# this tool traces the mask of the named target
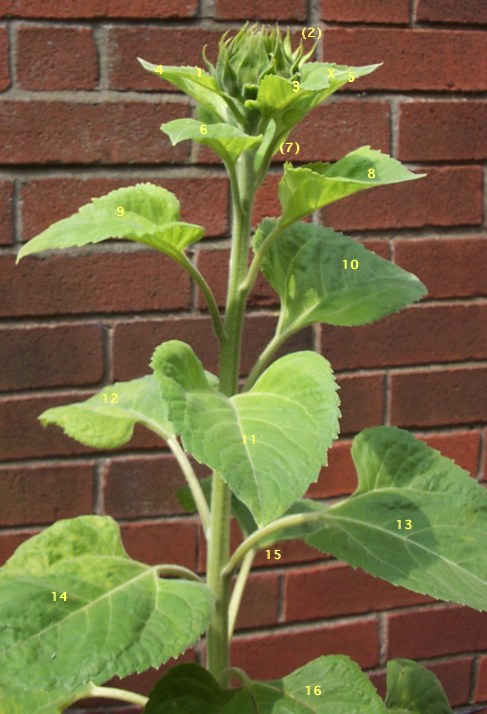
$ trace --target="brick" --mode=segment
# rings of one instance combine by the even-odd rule
[[[473,658],[469,657],[455,657],[454,659],[441,662],[425,662],[421,663],[434,673],[439,679],[446,693],[449,702],[451,706],[458,706],[466,704],[469,700]],[[372,673],[370,676],[371,681],[378,691],[380,696],[385,700],[386,692],[386,672],[380,674]]]
[[[214,62],[221,33],[218,31],[209,31],[198,28],[186,28],[142,26],[131,27],[127,25],[108,28],[109,87],[121,90],[134,89],[141,91],[180,91],[177,87],[142,68],[136,58],[139,57],[158,65],[182,66],[186,65],[206,67],[202,55],[203,46],[208,45],[207,57]]]
[[[487,102],[470,100],[466,102],[462,101],[452,102],[448,101],[440,102],[430,101],[401,103],[399,121],[399,141],[398,158],[403,161],[481,160],[487,157]]]
[[[354,491],[357,485],[357,478],[350,451],[352,442],[348,440],[335,442],[332,447],[328,452],[328,466],[321,469],[319,480],[310,486],[307,493],[309,497],[318,499],[325,498],[331,498],[343,495],[349,495]]]
[[[270,679],[284,676],[297,668],[322,655],[339,653],[347,655],[359,663],[362,668],[369,668],[377,664],[379,656],[379,641],[375,620],[368,619],[351,623],[337,624],[326,626],[313,626],[313,629],[301,629],[290,631],[281,630],[277,632],[236,637],[232,646],[232,665],[243,668],[249,677],[259,679]]]
[[[466,431],[455,431],[435,434],[431,434],[424,436],[419,435],[419,438],[424,441],[431,447],[438,450],[445,456],[453,460],[460,466],[473,475],[477,473],[478,467],[480,444],[480,432],[473,430]]]
[[[39,529],[30,529],[19,532],[4,532],[0,531],[0,565],[4,564],[21,544],[39,532]]]
[[[391,378],[391,423],[403,427],[435,427],[440,425],[473,423],[485,420],[485,390],[487,386],[487,368],[481,367],[452,368],[420,370],[409,373],[392,373]]]
[[[485,655],[479,658],[478,670],[477,683],[475,694],[475,701],[487,701],[487,656]]]
[[[267,20],[277,21],[290,20],[306,20],[307,12],[306,0],[269,0],[264,4],[256,0],[249,0],[244,4],[236,0],[216,0],[216,19],[221,20],[256,20],[260,21]]]
[[[421,603],[432,602],[432,598],[426,597],[394,585],[372,576],[360,569],[355,570],[347,565],[332,563],[324,568],[312,567],[286,573],[284,586],[285,618],[286,622],[325,618],[385,610]]]
[[[24,389],[35,387],[43,388],[56,386],[93,384],[99,382],[103,376],[102,328],[98,325],[54,325],[38,327],[10,327],[0,328],[0,342],[2,346],[2,353],[0,357],[0,390]]]
[[[469,0],[468,4],[457,0],[443,0],[440,4],[435,0],[418,0],[416,7],[416,20],[421,22],[444,23],[487,24],[487,6],[483,0]]]
[[[92,390],[88,392],[74,392],[58,393],[45,396],[25,396],[0,399],[0,458],[7,460],[60,455],[93,454],[94,450],[84,446],[64,434],[61,429],[55,426],[41,427],[37,417],[48,408],[69,404],[84,400],[93,394]],[[136,427],[132,441],[121,449],[138,448],[161,448],[161,439],[142,427]]]
[[[145,310],[156,311],[188,308],[190,296],[189,277],[168,258],[153,251],[135,251],[120,253],[98,252],[85,255],[51,255],[49,259],[37,258],[27,258],[15,267],[13,255],[0,256],[0,271],[2,278],[0,285],[0,316],[12,316],[75,314],[97,312],[113,313]]]
[[[340,430],[343,435],[358,432],[365,428],[375,426],[384,422],[383,406],[384,378],[383,374],[370,374],[366,375],[336,375],[340,388],[339,395],[341,402],[341,408],[342,417],[340,423]]]
[[[9,46],[7,29],[3,26],[0,30],[0,92],[5,91],[11,85],[10,76],[9,60],[8,51]]]
[[[3,527],[22,525],[49,524],[61,518],[70,518],[92,512],[94,484],[93,467],[89,464],[60,464],[7,467],[0,469],[0,486],[2,494],[0,505],[0,522]]]
[[[178,339],[190,344],[207,369],[213,372],[218,371],[218,357],[217,340],[213,333],[209,317],[171,318],[159,320],[139,320],[135,322],[121,322],[116,325],[113,332],[113,360],[114,380],[129,379],[148,372],[147,366],[151,355],[156,346],[167,340]],[[249,316],[245,324],[245,329],[252,334],[252,340],[246,339],[244,334],[242,357],[241,374],[247,374],[260,353],[263,344],[270,340],[275,328],[276,319],[269,316]],[[310,349],[312,345],[312,329],[307,329],[290,338],[277,354],[281,355],[301,349]]]
[[[121,525],[122,539],[128,554],[133,558],[151,565],[167,563],[175,563],[192,569],[196,568],[196,525],[189,520],[172,520],[168,522],[149,522],[125,524]]]
[[[0,182],[0,245],[10,245],[13,241],[13,183],[2,180]]]
[[[278,576],[272,573],[252,573],[249,577],[243,597],[236,624],[236,630],[263,627],[267,625],[272,625],[276,623],[278,614],[279,586],[279,580]]]
[[[103,497],[104,511],[116,518],[142,518],[166,515],[180,514],[185,512],[175,495],[176,490],[186,483],[177,463],[172,455],[165,454],[157,457],[124,457],[123,459],[111,460],[103,466]]]
[[[47,228],[55,221],[70,216],[93,197],[101,196],[117,188],[134,185],[138,181],[130,180],[125,181],[109,177],[96,179],[85,179],[57,178],[27,181],[21,185],[20,198],[22,209],[22,223],[24,237],[29,238],[36,235]],[[228,202],[228,183],[226,179],[213,176],[186,178],[161,178],[155,177],[144,177],[144,181],[163,187],[175,194],[181,203],[181,220],[205,226],[205,235],[214,237],[226,235],[228,228],[227,210]]]
[[[55,0],[5,0],[0,7],[0,17],[47,18],[73,19],[82,18],[98,18],[102,19],[111,18],[157,19],[193,17],[197,12],[198,4],[197,0],[144,0],[134,3],[129,0],[110,0],[110,2],[100,2],[100,0],[86,0],[81,4],[75,0],[69,0],[61,4]]]
[[[402,657],[414,659],[442,656],[485,649],[487,645],[487,626],[485,614],[466,607],[452,606],[426,609],[418,611],[399,613],[392,613],[388,615],[388,638],[387,659]]]
[[[487,39],[482,32],[469,31],[375,28],[370,27],[353,29],[337,28],[327,29],[323,36],[325,59],[339,64],[364,65],[382,62],[382,66],[371,74],[350,84],[348,88],[357,91],[372,89],[452,91],[484,91],[487,87]],[[472,71],[465,73],[464,66],[472,67]]]
[[[18,28],[17,43],[17,78],[20,88],[28,90],[67,90],[74,89],[83,90],[95,89],[98,82],[98,58],[92,28],[76,26],[67,26],[23,24]]]
[[[417,275],[428,286],[428,294],[425,299],[463,298],[487,296],[487,282],[485,278],[487,271],[487,254],[484,237],[444,236],[436,238],[399,238],[394,241],[395,261],[405,269]]]
[[[351,329],[342,327],[328,326],[323,336],[323,351],[336,370],[436,363],[484,359],[487,355],[487,305],[466,303],[462,304],[451,303],[440,305],[419,305],[410,307],[375,323]]]
[[[409,21],[409,0],[357,0],[352,4],[346,0],[322,0],[322,8],[321,13],[322,19],[326,21],[347,22],[379,23],[384,24],[407,24]]]
[[[337,230],[354,230],[400,228],[420,228],[430,226],[478,225],[482,223],[483,210],[482,205],[483,200],[482,175],[481,168],[476,166],[448,167],[428,167],[423,169],[419,167],[414,169],[415,173],[427,173],[427,177],[397,185],[378,187],[373,190],[366,190],[332,204],[320,211],[321,221]]]
[[[188,156],[189,146],[171,146],[168,138],[160,133],[160,123],[189,115],[185,103],[172,103],[168,104],[141,102],[86,103],[62,101],[10,101],[3,101],[0,107],[0,133],[5,138],[0,146],[0,162],[7,164],[73,164],[116,164],[128,162],[132,164],[177,163],[184,161]]]

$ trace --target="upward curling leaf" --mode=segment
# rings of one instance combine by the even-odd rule
[[[149,183],[145,183],[115,190],[102,197],[92,199],[91,203],[82,206],[77,213],[53,224],[47,229],[24,245],[18,253],[17,262],[27,255],[47,250],[82,246],[91,243],[96,243],[112,238],[121,238],[143,243],[168,255],[177,260],[188,245],[197,241],[202,237],[204,230],[201,226],[178,221],[180,206],[175,195],[163,188]]]

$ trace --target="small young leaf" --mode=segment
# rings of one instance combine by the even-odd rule
[[[150,693],[149,700],[144,710],[145,714],[216,714],[222,712],[225,704],[235,696],[236,690],[223,689],[209,672],[198,664],[190,663],[185,663],[172,668],[159,680]]]
[[[302,222],[298,222],[288,227],[270,246],[263,258],[261,269],[268,281],[280,296],[282,316],[279,323],[281,332],[293,332],[315,322],[346,326],[367,324],[392,313],[419,299],[427,292],[425,286],[412,274],[373,253],[354,240],[328,228]],[[277,223],[274,219],[264,219],[254,236],[254,248],[258,248]],[[359,266],[358,270],[344,269],[344,260],[349,264],[356,259]]]
[[[411,660],[405,659],[395,659],[387,662],[387,694],[385,702],[391,714],[398,712],[404,712],[404,714],[453,714],[442,686],[435,674],[425,667]]]
[[[188,245],[197,241],[202,237],[204,230],[201,226],[178,221],[179,213],[179,202],[173,194],[165,189],[148,183],[115,190],[81,207],[77,213],[55,223],[23,246],[18,253],[17,262],[28,255],[46,250],[83,246],[90,243],[96,243],[112,238],[128,239],[145,244],[173,257],[182,252]]]
[[[351,497],[327,509],[325,519],[326,527],[307,538],[307,543],[387,581],[436,598],[459,603],[481,610],[487,610],[487,550],[484,545],[487,538],[487,491],[456,464],[406,431],[395,427],[378,427],[365,430],[354,439],[352,453],[359,478],[359,486]]]
[[[68,405],[51,408],[42,413],[39,418],[43,425],[55,424],[63,428],[64,432],[84,445],[99,449],[114,449],[128,442],[132,437],[135,424],[140,423],[166,440],[175,433],[168,418],[167,405],[160,395],[157,382],[151,374],[128,382],[121,382],[105,387],[99,392],[85,401]]]
[[[279,185],[279,196],[283,211],[282,224],[288,225],[322,207],[360,191],[378,186],[414,180],[422,177],[426,174],[413,174],[398,161],[379,151],[373,150],[367,145],[351,152],[335,163],[312,163],[295,169],[289,163],[285,164],[285,171]]]
[[[205,585],[187,580],[165,580],[158,577],[157,566],[151,567],[129,558],[122,547],[118,525],[109,517],[83,516],[73,519],[60,521],[22,544],[0,571],[0,621],[9,624],[0,631],[0,689],[18,688],[47,690],[61,688],[77,688],[90,682],[102,683],[114,676],[122,677],[152,667],[157,667],[172,657],[176,657],[197,641],[211,619],[214,597]],[[66,591],[67,600],[53,600],[52,591]]]
[[[339,404],[336,385],[330,365],[322,356],[311,352],[300,352],[280,358],[263,373],[250,391],[230,398],[206,388],[201,364],[187,345],[173,341],[156,348],[151,364],[161,384],[162,393],[169,406],[169,416],[186,449],[200,462],[219,472],[235,494],[250,510],[259,525],[268,523],[283,513],[304,493],[311,482],[317,478],[321,466],[327,462],[327,451],[338,432]],[[247,440],[247,435],[255,435],[255,441]],[[186,367],[183,371],[178,365],[185,363]]]
[[[246,134],[236,127],[222,123],[209,124],[205,133],[201,133],[201,122],[193,119],[185,118],[171,121],[162,125],[161,128],[170,138],[172,145],[175,145],[181,141],[190,139],[208,146],[214,150],[224,161],[228,165],[232,165],[244,151],[254,146],[259,145],[262,139],[262,135],[252,136]]]

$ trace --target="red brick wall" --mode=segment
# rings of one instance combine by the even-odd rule
[[[349,454],[351,436],[364,427],[387,423],[410,428],[481,479],[487,478],[485,463],[487,360],[487,280],[485,162],[487,155],[487,5],[484,0],[322,0],[212,1],[182,0],[3,0],[0,4],[0,428],[0,556],[3,562],[22,540],[57,519],[93,512],[110,514],[120,521],[129,553],[149,562],[179,562],[190,567],[204,567],[203,543],[195,520],[182,514],[173,490],[183,482],[177,468],[152,435],[139,431],[131,445],[115,453],[94,453],[63,436],[56,428],[42,429],[35,418],[44,408],[88,397],[103,384],[144,375],[153,347],[174,337],[190,342],[210,370],[217,367],[209,320],[184,273],[168,259],[134,245],[115,244],[13,265],[19,245],[95,196],[142,179],[166,186],[181,198],[184,219],[207,226],[207,237],[194,253],[196,262],[212,284],[220,304],[224,297],[228,243],[228,189],[221,168],[208,153],[185,142],[173,149],[158,127],[163,121],[192,114],[185,97],[142,70],[134,58],[138,55],[156,63],[199,64],[202,44],[213,46],[222,31],[247,19],[278,20],[297,31],[310,25],[326,28],[319,57],[349,64],[384,62],[384,66],[314,112],[290,137],[301,144],[300,160],[333,160],[366,142],[429,174],[425,180],[363,193],[323,210],[322,221],[361,240],[369,247],[417,274],[430,288],[422,303],[369,327],[305,330],[285,348],[322,348],[337,370],[343,405],[342,438],[332,450],[330,467],[309,493],[322,499],[350,493],[356,483]],[[282,560],[272,564],[261,555],[250,581],[233,650],[234,662],[258,677],[276,677],[320,654],[343,652],[357,660],[383,691],[385,661],[396,656],[412,657],[428,664],[443,681],[453,706],[487,701],[487,615],[395,588],[296,543],[284,543]],[[254,289],[245,340],[244,369],[248,369],[274,324],[275,297],[262,281]],[[277,215],[276,176],[270,176],[260,193],[255,216]],[[154,673],[131,679],[140,692],[150,688]]]

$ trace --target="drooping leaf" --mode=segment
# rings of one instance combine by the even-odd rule
[[[397,659],[387,662],[387,694],[385,702],[391,714],[453,714],[442,686],[435,674],[425,667],[411,660],[405,659]]]
[[[134,186],[117,189],[84,205],[74,214],[53,224],[23,246],[18,253],[17,262],[28,255],[46,250],[83,246],[90,243],[96,243],[112,238],[121,238],[143,243],[172,257],[177,257],[188,245],[197,241],[202,237],[204,230],[201,226],[178,221],[180,207],[177,198],[167,190],[149,183],[139,183]]]
[[[142,67],[148,71],[157,74],[160,78],[168,81],[176,86],[224,122],[228,120],[233,116],[239,117],[238,106],[232,97],[219,88],[214,78],[209,75],[204,69],[190,66],[164,66],[154,64],[140,58],[137,58]]]
[[[282,332],[293,332],[315,322],[346,326],[367,324],[392,313],[417,300],[427,292],[421,281],[412,274],[373,253],[354,240],[329,228],[298,222],[288,227],[271,245],[263,257],[261,268],[268,281],[281,298],[281,317],[279,325]],[[254,237],[254,247],[258,248],[278,222],[273,219],[264,219]]]
[[[284,174],[279,185],[279,195],[283,213],[282,224],[286,226],[320,208],[360,191],[374,187],[418,179],[426,175],[412,173],[398,161],[379,151],[373,150],[368,146],[363,146],[351,152],[335,163],[311,163],[295,169],[290,163],[285,163]]]
[[[156,684],[150,693],[149,700],[144,710],[145,714],[215,714],[220,713],[227,702],[235,695],[235,691],[223,688],[206,669],[197,664],[191,663],[184,663],[169,670]]]
[[[175,145],[181,141],[189,139],[208,146],[214,150],[224,161],[228,165],[234,164],[240,155],[246,150],[259,144],[262,139],[262,135],[252,136],[246,134],[236,127],[222,123],[203,124],[195,119],[184,118],[171,121],[162,125],[161,128],[170,138],[172,145]]]
[[[188,357],[190,348],[175,339],[156,348],[151,364],[161,384],[162,393],[169,404],[169,416],[186,449],[200,462],[219,472],[235,494],[250,510],[257,523],[262,526],[285,512],[306,490],[311,482],[317,479],[321,465],[327,463],[327,451],[338,431],[339,405],[336,385],[330,365],[322,356],[311,352],[300,352],[280,358],[261,375],[250,391],[229,398],[222,394],[208,391],[201,377],[202,365],[196,373],[197,357],[192,355],[192,381],[176,365]]]
[[[406,431],[393,427],[380,427],[365,430],[354,439],[352,453],[359,479],[359,485],[353,496],[327,509],[324,529],[308,537],[307,543],[387,581],[433,597],[466,605],[479,610],[487,610],[487,551],[484,546],[487,535],[487,491],[456,464]]]
[[[43,425],[54,424],[62,428],[66,434],[83,444],[98,449],[113,449],[127,443],[132,437],[135,424],[140,423],[166,440],[175,433],[168,418],[167,404],[161,397],[157,382],[152,374],[132,381],[114,383],[83,402],[51,408],[42,413],[39,418]]]
[[[90,682],[101,683],[116,675],[121,677],[160,665],[172,657],[176,657],[196,641],[209,624],[214,598],[206,586],[198,582],[160,579],[157,574],[157,566],[151,567],[129,558],[123,549],[117,524],[110,517],[82,516],[74,519],[60,521],[21,545],[0,571],[0,621],[8,624],[0,630],[0,689],[19,688],[39,690],[78,688]]]

